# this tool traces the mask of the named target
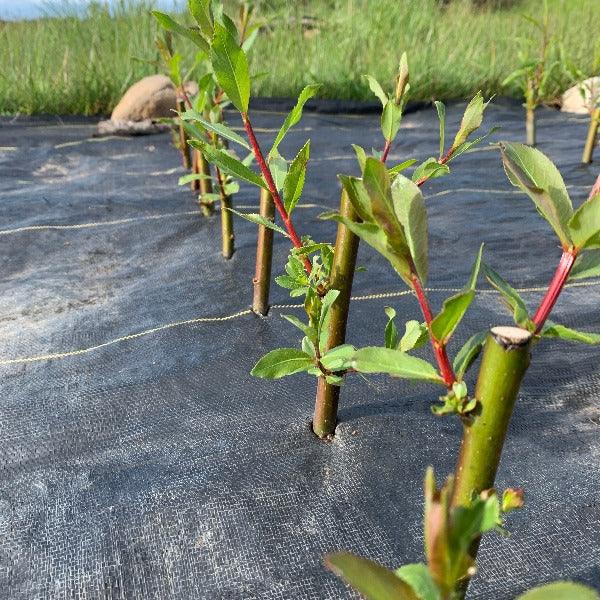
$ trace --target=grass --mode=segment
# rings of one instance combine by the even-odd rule
[[[373,99],[361,74],[370,73],[391,85],[401,51],[408,51],[413,99],[441,99],[464,98],[480,89],[487,95],[519,95],[517,88],[502,89],[501,81],[518,66],[517,49],[534,35],[531,25],[520,16],[524,13],[540,16],[541,0],[503,1],[510,7],[494,9],[473,7],[473,0],[453,0],[443,7],[441,0],[316,0],[292,2],[265,0],[260,12],[268,23],[252,51],[252,71],[265,74],[255,80],[253,93],[266,96],[294,96],[306,83],[323,82],[323,97],[349,99]],[[90,7],[82,20],[74,17],[50,18],[29,22],[0,23],[0,113],[108,114],[128,86],[142,76],[156,72],[156,66],[135,59],[157,59],[153,41],[158,29],[146,6],[122,4],[111,14],[98,5]],[[568,57],[589,74],[598,74],[600,63],[600,39],[590,27],[596,21],[598,0],[548,0],[557,47],[561,43]],[[562,70],[557,70],[548,100],[573,83]],[[301,21],[306,14],[318,19],[318,32],[311,38],[304,36]],[[194,50],[182,42],[181,51],[191,56]]]

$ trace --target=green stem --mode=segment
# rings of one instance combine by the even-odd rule
[[[346,331],[354,275],[359,244],[359,238],[340,222],[338,226],[332,267],[329,280],[329,288],[340,292],[336,300],[330,308],[330,319],[327,334],[327,342],[326,351],[345,343]],[[341,387],[327,383],[324,377],[320,377],[318,382],[313,421],[313,430],[316,435],[323,438],[334,434],[337,418],[337,409]],[[347,219],[356,221],[358,217],[345,190],[341,194],[339,213]]]
[[[536,127],[535,112],[535,108],[527,107],[526,110],[526,139],[527,145],[534,147],[536,146]]]
[[[216,166],[216,172],[218,183],[220,199],[221,215],[222,252],[223,257],[226,259],[230,259],[234,252],[234,242],[233,219],[232,213],[229,209],[231,208],[231,199],[225,192],[223,178],[220,169]]]
[[[452,501],[452,506],[464,506],[469,504],[473,495],[493,487],[507,431],[521,383],[530,363],[530,351],[533,335],[528,331],[515,327],[496,327],[491,329],[484,346],[483,355],[475,391],[475,397],[478,403],[474,417],[464,420],[463,435],[456,469]],[[458,591],[457,598],[464,598],[468,584],[466,581]],[[476,557],[479,540],[476,540],[471,549],[472,559]]]
[[[269,301],[273,246],[273,230],[263,226],[259,226],[258,231],[255,274],[253,281],[254,288],[253,303],[253,311],[263,316],[267,314],[269,309]],[[274,221],[275,211],[275,207],[270,194],[267,190],[261,188],[260,197],[260,207],[259,211],[260,215],[270,221]]]
[[[600,108],[596,108],[592,113],[589,127],[586,141],[582,157],[582,163],[588,164],[592,162],[592,157],[596,141],[598,130],[600,123]]]
[[[205,199],[205,195],[213,193],[211,169],[203,154],[199,151],[195,149],[195,153],[198,166],[198,173],[207,176],[199,180],[199,202],[202,213],[206,216],[212,215],[214,212],[214,201]]]

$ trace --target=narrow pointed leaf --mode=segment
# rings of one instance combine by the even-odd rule
[[[466,107],[460,126],[453,143],[451,147],[456,148],[466,141],[470,134],[478,128],[482,123],[484,111],[487,105],[484,101],[480,91],[478,92]]]
[[[188,5],[190,12],[198,24],[203,35],[209,38],[212,37],[213,31],[213,26],[212,17],[210,9],[211,0],[188,0]]]
[[[408,168],[418,161],[415,159],[409,159],[393,167],[388,170],[389,175],[393,178],[396,175],[402,171]]]
[[[344,552],[326,555],[325,562],[327,567],[353,587],[367,600],[419,600],[408,584],[394,574],[394,572],[373,561]]]
[[[209,52],[209,43],[205,40],[197,29],[191,29],[180,24],[168,15],[159,11],[152,11],[153,15],[159,23],[165,30],[173,32],[183,36],[195,43],[199,48],[205,52]]]
[[[213,39],[210,51],[211,60],[214,72],[219,84],[231,102],[241,112],[245,114],[248,110],[250,91],[250,78],[247,58],[244,52],[226,27],[215,21]]]
[[[384,343],[386,348],[393,349],[397,349],[399,341],[398,331],[395,323],[396,311],[391,307],[385,307],[384,310],[388,318],[388,322],[386,325],[384,333]]]
[[[373,222],[373,219],[370,200],[367,192],[364,186],[362,179],[344,175],[339,175],[339,178],[354,208],[362,221],[369,223]]]
[[[525,303],[517,291],[496,272],[485,264],[482,264],[482,269],[489,283],[499,292],[506,306],[512,311],[514,318],[516,324],[527,329],[531,329],[532,321],[531,323]]]
[[[269,189],[262,177],[250,169],[242,162],[235,158],[225,151],[217,149],[209,145],[192,139],[189,143],[195,148],[201,150],[206,160],[217,166],[224,172],[234,177],[241,179],[265,189]]]
[[[590,345],[596,345],[600,344],[600,334],[575,330],[551,321],[547,321],[541,333],[541,337],[558,338],[568,341],[578,342]]]
[[[364,373],[386,373],[394,377],[416,380],[423,380],[443,384],[443,381],[433,366],[424,360],[396,350],[380,347],[365,347],[357,351],[353,358],[352,365],[357,371]]]
[[[384,108],[390,99],[374,76],[368,75],[363,76],[367,79],[370,89],[380,101]]]
[[[389,100],[385,105],[382,113],[381,122],[381,128],[384,139],[389,142],[394,140],[399,130],[402,116],[402,110],[400,106],[396,105],[393,100]]]
[[[305,181],[307,164],[310,154],[310,140],[308,140],[291,163],[283,185],[283,198],[285,207],[288,215],[292,213],[301,196]]]
[[[364,170],[364,168],[366,160],[366,153],[364,149],[362,147],[355,144],[352,144],[352,148],[354,149],[361,172],[361,174]]]
[[[457,354],[453,362],[453,369],[456,375],[459,380],[465,375],[467,371],[480,354],[488,333],[487,330],[476,333],[470,337]]]
[[[215,133],[222,138],[231,141],[240,145],[246,149],[251,150],[249,145],[244,138],[222,123],[213,123],[207,120],[200,114],[196,111],[192,110],[188,110],[180,116],[184,121],[193,121],[199,123],[204,128]]]
[[[394,209],[403,229],[414,265],[422,283],[426,282],[428,275],[428,226],[427,213],[422,193],[418,186],[402,175],[397,175],[391,186],[391,191]]]
[[[577,249],[592,248],[600,249],[600,194],[596,194],[581,205],[568,222],[568,226],[571,238]]]
[[[287,232],[282,228],[278,226],[274,223],[261,215],[253,213],[242,213],[235,210],[231,208],[227,209],[233,213],[240,217],[253,223],[260,225],[277,232],[287,237],[289,237]]]
[[[573,280],[584,279],[594,277],[600,277],[600,249],[598,249],[585,251],[578,256],[572,269],[569,276],[569,280]]]
[[[573,212],[571,201],[562,178],[558,170],[550,160],[538,150],[522,144],[501,142],[500,146],[505,170],[510,181],[513,185],[522,189],[533,201],[538,211],[550,224],[564,246],[571,246],[568,222]]]
[[[470,149],[479,144],[486,139],[495,132],[499,130],[499,127],[492,127],[488,132],[481,136],[480,136],[473,140],[469,140],[461,144],[455,149],[453,151],[450,157],[447,162],[448,164],[457,158],[461,155],[469,151]]]
[[[438,160],[431,156],[418,166],[413,172],[412,177],[412,181],[416,182],[424,178],[431,179],[437,178],[447,174],[450,172],[450,168],[445,164],[439,164]]]
[[[312,84],[305,87],[300,94],[295,105],[287,116],[276,137],[270,152],[270,155],[274,153],[285,136],[291,127],[295,126],[301,119],[304,106],[309,99],[315,96],[321,87],[321,84]]]
[[[294,348],[280,348],[270,352],[259,360],[251,372],[253,376],[270,379],[276,379],[299,372],[305,371],[314,364],[311,356],[301,350]]]
[[[439,101],[435,101],[435,106],[437,111],[439,122],[439,135],[440,137],[439,154],[440,159],[444,155],[445,139],[445,123],[446,111],[444,103]]]
[[[269,157],[268,164],[276,189],[280,192],[283,188],[284,182],[288,172],[288,163],[278,152],[274,155]]]

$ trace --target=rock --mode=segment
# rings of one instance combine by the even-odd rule
[[[153,121],[161,118],[173,116],[173,111],[177,109],[177,94],[175,86],[167,76],[160,74],[146,77],[133,84],[125,93],[113,111],[110,120],[102,121],[98,124],[98,135],[141,135],[157,133],[166,130],[169,126],[157,125]],[[184,89],[189,96],[195,96],[198,92],[198,86],[194,81],[185,82]]]
[[[168,124],[156,123],[150,119],[146,119],[142,121],[135,121],[117,120],[110,119],[98,122],[96,137],[115,135],[127,135],[129,136],[148,135],[167,131],[171,128]]]
[[[580,114],[589,114],[593,108],[593,98],[597,101],[600,95],[600,76],[596,76],[588,79],[577,85],[570,88],[562,94],[562,100],[561,111],[566,112]],[[582,89],[585,93],[585,99],[582,95]]]

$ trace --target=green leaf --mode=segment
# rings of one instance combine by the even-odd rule
[[[444,153],[445,141],[445,123],[446,111],[444,103],[439,101],[434,102],[437,111],[439,122],[439,132],[440,138],[439,155],[441,159]]]
[[[478,92],[466,107],[459,130],[456,135],[452,147],[455,148],[466,141],[470,134],[478,128],[482,123],[484,111],[487,105],[483,100],[481,92]]]
[[[595,195],[583,203],[573,215],[568,222],[568,226],[571,238],[577,249],[591,248],[600,249],[600,193]]]
[[[425,344],[429,338],[429,333],[426,325],[414,320],[406,321],[405,327],[405,331],[397,347],[402,352],[408,352],[413,349],[418,348]]]
[[[465,375],[467,371],[480,354],[488,333],[488,331],[486,330],[477,333],[470,337],[457,354],[453,363],[453,369],[458,379],[460,379]]]
[[[393,100],[389,100],[385,105],[382,113],[381,122],[381,128],[384,139],[388,142],[390,142],[394,140],[399,130],[402,116],[402,110],[400,106],[396,105]]]
[[[277,232],[287,237],[289,237],[287,232],[282,228],[278,226],[271,221],[264,217],[259,214],[251,213],[242,213],[235,210],[231,208],[227,209],[233,213],[242,218],[256,224],[260,225]]]
[[[277,149],[279,145],[291,127],[297,124],[301,119],[304,106],[309,99],[315,96],[321,87],[321,84],[312,84],[306,86],[301,92],[295,105],[287,116],[276,137],[270,152],[269,155],[272,155]]]
[[[300,198],[304,187],[307,163],[309,159],[310,151],[310,140],[308,140],[293,160],[284,181],[283,188],[283,195],[284,205],[289,216],[294,209]]]
[[[351,361],[356,350],[351,344],[343,344],[330,350],[321,357],[321,363],[325,369],[332,371],[341,371],[351,367]]]
[[[367,223],[372,223],[373,219],[371,208],[371,204],[369,196],[364,186],[362,179],[344,175],[338,175],[340,181],[360,219]],[[364,164],[362,168],[364,169]]]
[[[541,337],[558,338],[574,342],[579,342],[591,345],[596,345],[600,344],[600,334],[580,331],[575,330],[548,320],[545,325],[541,333]]]
[[[379,83],[373,76],[369,75],[363,76],[367,79],[369,86],[371,90],[380,101],[383,107],[385,107],[389,100],[389,98]]]
[[[461,144],[453,150],[451,156],[447,161],[447,165],[448,164],[461,155],[469,151],[473,147],[477,145],[494,133],[499,130],[499,127],[492,127],[488,132],[481,136],[480,136],[473,140],[467,141]]]
[[[408,168],[418,161],[415,159],[409,159],[389,169],[388,173],[392,178],[399,173],[404,170]]]
[[[558,170],[548,158],[538,150],[522,144],[501,142],[500,146],[505,170],[510,182],[531,197],[539,213],[550,223],[565,248],[571,245],[568,222],[573,212],[571,201],[562,178]]]
[[[372,247],[388,260],[397,273],[404,279],[407,284],[412,285],[410,262],[407,257],[398,255],[396,251],[389,246],[387,237],[377,224],[369,223],[358,223],[335,213],[326,213],[319,216],[323,219],[331,219],[343,224],[366,243]],[[409,254],[408,247],[406,252]]]
[[[365,347],[356,352],[351,365],[358,371],[364,373],[386,373],[392,376],[415,380],[422,380],[445,384],[434,367],[426,361],[399,351],[381,347]]]
[[[384,339],[385,347],[391,349],[397,349],[399,341],[398,331],[395,323],[396,311],[391,307],[385,307],[384,310],[388,318],[388,322],[386,325],[384,333]]]
[[[292,315],[282,315],[281,316],[293,325],[299,329],[312,341],[316,341],[316,332],[314,328],[304,323],[298,318]]]
[[[240,145],[246,149],[251,150],[249,145],[244,138],[222,123],[213,123],[207,120],[199,113],[189,109],[181,115],[181,118],[186,121],[194,121],[200,123],[200,125],[206,129],[215,133],[222,138],[229,140]]]
[[[509,284],[495,271],[485,264],[482,264],[482,269],[489,283],[500,293],[505,304],[512,312],[516,324],[527,329],[531,329],[532,323],[529,317],[525,303],[516,290]]]
[[[470,277],[466,287],[469,289],[474,291],[476,288],[478,278],[481,266],[482,257],[484,246],[482,242],[471,271]]]
[[[190,12],[198,24],[203,35],[210,39],[213,34],[213,25],[210,7],[211,1],[209,0],[188,0],[188,5]]]
[[[207,175],[199,173],[190,173],[180,177],[178,181],[178,185],[185,185],[193,181],[197,180],[208,179],[212,179],[211,175]]]
[[[328,330],[328,326],[330,314],[330,309],[333,304],[339,295],[340,291],[332,289],[328,291],[321,301],[321,305],[317,332],[317,336],[319,344],[319,351],[324,353],[327,345]]]
[[[192,29],[181,25],[171,17],[168,15],[159,11],[151,11],[158,22],[165,30],[173,32],[183,36],[195,43],[202,51],[209,52],[209,44],[196,29]]]
[[[311,356],[300,350],[293,348],[280,348],[270,352],[259,360],[251,372],[253,376],[270,379],[277,379],[285,376],[304,371],[313,366],[314,362]]]
[[[397,175],[391,186],[392,199],[395,212],[402,226],[414,265],[422,283],[426,282],[428,274],[428,226],[427,213],[422,193],[419,187],[410,180],[401,175]]]
[[[418,166],[414,171],[412,175],[412,181],[417,182],[424,178],[431,179],[440,177],[449,173],[450,169],[447,164],[441,164],[434,157],[430,157]]]
[[[445,345],[460,322],[474,298],[475,292],[471,290],[454,295],[444,301],[442,310],[433,320],[430,325],[432,334],[437,341]]]
[[[400,578],[410,586],[419,600],[441,600],[440,592],[430,573],[428,568],[425,564],[419,563],[414,564],[408,564],[401,567],[395,571],[396,576]]]
[[[275,186],[278,191],[282,190],[288,171],[288,162],[278,153],[277,153],[269,157],[268,164]]]
[[[354,149],[361,172],[362,173],[363,172],[366,160],[366,153],[364,149],[362,147],[355,144],[352,144],[352,148]]]
[[[585,251],[578,256],[570,273],[569,280],[574,280],[583,279],[600,276],[600,249]]]
[[[242,162],[233,157],[232,155],[222,150],[217,149],[205,143],[194,140],[190,140],[190,145],[200,150],[203,154],[207,161],[216,165],[224,172],[232,176],[243,180],[268,190],[268,187],[263,178],[250,169]]]
[[[366,600],[419,600],[418,596],[414,593],[408,584],[398,577],[391,571],[373,561],[344,552],[326,555],[325,562],[328,568],[358,591]]]
[[[519,596],[516,600],[600,600],[600,595],[593,589],[583,585],[567,581],[559,581],[553,583],[534,588]]]
[[[219,84],[235,107],[242,113],[247,113],[250,95],[250,78],[247,58],[244,52],[226,27],[217,22],[214,25],[214,34],[210,51],[211,60],[214,72]]]

